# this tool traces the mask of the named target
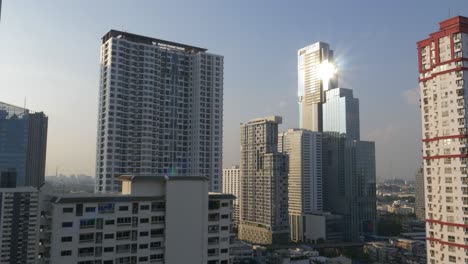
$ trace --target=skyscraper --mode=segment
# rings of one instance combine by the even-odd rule
[[[328,71],[326,65],[330,65],[334,62],[333,53],[328,43],[318,42],[298,50],[298,88],[300,123],[300,128],[308,129],[314,131],[322,131],[322,114],[323,92],[325,90],[337,87],[338,76],[326,76],[332,78],[323,79],[324,71]]]
[[[416,186],[415,191],[415,211],[416,217],[420,220],[424,220],[425,218],[425,207],[424,203],[425,199],[425,195],[424,176],[423,170],[421,167],[416,173],[415,178],[415,182]]]
[[[323,131],[334,132],[346,135],[346,138],[350,140],[360,140],[360,130],[359,107],[359,100],[353,97],[353,92],[351,89],[339,88],[335,88],[324,92],[325,102],[323,105]]]
[[[123,174],[142,175],[207,176],[210,180],[210,191],[221,192],[222,133],[223,115],[223,56],[207,53],[206,49],[119,31],[111,30],[102,38],[101,55],[101,72],[98,125],[96,179],[96,192],[116,192],[120,190],[120,184],[117,177]]]
[[[240,208],[239,206],[241,198],[241,179],[240,170],[239,166],[235,165],[230,168],[223,169],[222,184],[222,192],[226,194],[232,194],[237,198],[233,201],[233,205],[235,225],[238,226],[240,219]]]
[[[258,244],[279,244],[288,242],[289,229],[288,228],[288,162],[287,155],[278,152],[278,126],[282,121],[281,117],[275,116],[254,119],[245,124],[241,124],[241,183],[242,189],[241,208],[239,232],[239,239]]]
[[[289,166],[288,173],[288,207],[290,230],[290,239],[293,241],[304,241],[304,215],[314,212],[321,212],[323,207],[322,194],[322,138],[321,133],[302,129],[288,129],[288,132],[280,133],[278,137],[279,141],[278,146],[280,152],[288,155],[288,161]]]
[[[421,100],[421,109],[423,152],[423,168],[425,191],[427,254],[428,263],[468,263],[468,258],[466,254],[468,237],[468,154],[466,108],[466,92],[467,86],[465,77],[468,73],[468,17],[457,16],[440,22],[440,30],[430,34],[428,38],[417,42],[419,66],[419,84]]]
[[[346,228],[344,234],[345,241],[357,241],[367,234],[371,234],[375,231],[376,213],[376,196],[375,146],[374,142],[360,141],[359,104],[358,99],[353,97],[352,89],[336,88],[325,91],[325,101],[323,105],[324,112],[323,121],[324,126],[323,139],[323,165],[324,205],[324,210],[336,214],[342,215]]]
[[[45,171],[48,117],[41,112],[34,113],[26,109],[0,102],[0,188],[8,188],[26,186],[38,187],[45,182]]]

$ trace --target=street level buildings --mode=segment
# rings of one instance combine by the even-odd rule
[[[209,178],[209,191],[221,192],[223,101],[223,56],[208,53],[206,49],[120,31],[112,30],[102,37],[101,54],[101,72],[100,81],[96,168],[96,192],[119,192],[121,187],[118,177],[125,174],[137,175],[176,176],[201,175]]]
[[[45,179],[46,150],[47,140],[47,131],[48,119],[43,112],[34,113],[27,109],[0,102],[0,188],[8,188],[28,186],[38,187],[44,183]]]
[[[241,125],[241,182],[242,186],[240,222],[239,229],[239,239],[258,244],[278,244],[287,243],[289,234],[288,221],[288,160],[287,155],[278,151],[278,126],[282,121],[281,117],[275,116],[258,118]]]
[[[222,193],[234,195],[236,198],[233,203],[234,213],[233,217],[236,227],[238,226],[240,219],[240,207],[239,207],[241,196],[241,180],[240,169],[238,165],[235,165],[230,168],[223,169],[222,186]]]
[[[290,231],[290,237],[291,241],[305,241],[304,236],[304,229],[306,225],[304,222],[305,214],[321,212],[323,208],[322,191],[322,138],[321,133],[303,129],[288,129],[287,132],[280,133],[278,137],[278,145],[279,151],[287,155],[289,167],[288,170],[288,207]]]
[[[457,16],[440,22],[440,29],[417,43],[419,67],[419,85],[421,101],[421,108],[423,159],[423,169],[425,192],[425,213],[427,244],[427,263],[468,263],[466,252],[468,237],[468,154],[466,105],[467,85],[465,81],[468,73],[468,17]]]
[[[59,195],[51,194],[45,195],[41,204],[41,225],[39,257],[41,263],[98,263],[107,264],[130,263],[185,263],[230,264],[230,245],[234,242],[233,224],[231,216],[233,196],[219,193],[208,193],[208,178],[198,176],[177,176],[171,177],[149,176],[122,176],[122,194],[69,194]]]

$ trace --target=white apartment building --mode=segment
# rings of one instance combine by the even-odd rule
[[[304,241],[304,215],[314,212],[321,212],[323,208],[322,189],[322,137],[321,133],[302,129],[288,129],[287,132],[280,133],[278,136],[278,147],[280,152],[288,155],[288,162],[289,166],[288,173],[288,205],[290,232],[290,239],[295,242]]]
[[[33,264],[36,263],[36,258],[37,246],[36,241],[38,233],[38,225],[39,199],[37,189],[30,187],[18,187],[16,188],[0,188],[0,251],[1,249],[0,260],[0,264],[15,263]]]
[[[41,225],[39,257],[41,263],[95,264],[174,263],[230,264],[229,248],[234,238],[232,226],[232,195],[217,193],[208,193],[208,181],[207,177],[191,176],[160,177],[156,176],[122,176],[122,194],[79,194],[45,195],[41,207]]]
[[[440,22],[440,30],[430,34],[428,38],[417,43],[419,64],[419,84],[421,99],[421,110],[422,128],[424,181],[426,198],[425,203],[427,247],[427,255],[428,263],[468,263],[467,247],[468,237],[468,154],[466,108],[467,85],[465,81],[468,73],[468,17],[457,16]]]
[[[133,175],[180,176],[201,175],[209,178],[209,191],[221,192],[223,101],[223,56],[207,53],[205,49],[196,47],[119,31],[111,30],[102,38],[101,53],[101,68],[98,123],[96,171],[96,192],[120,192],[119,176],[129,174]]]
[[[282,123],[282,118],[278,116],[269,116],[269,117],[253,119],[247,123],[241,125],[241,188],[242,190],[240,212],[239,239],[258,244],[284,244],[289,241],[288,204],[288,168],[287,155],[278,151],[278,125]]]
[[[236,198],[233,203],[234,213],[233,217],[235,222],[236,227],[239,223],[240,216],[240,212],[239,203],[240,205],[241,186],[240,169],[238,165],[234,165],[230,168],[223,169],[222,186],[222,192],[226,194],[233,194]]]

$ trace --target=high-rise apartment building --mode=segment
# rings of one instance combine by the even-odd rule
[[[288,242],[289,231],[288,226],[288,160],[287,155],[278,151],[278,126],[282,121],[281,117],[275,116],[255,119],[241,125],[241,187],[242,191],[241,200],[241,207],[239,231],[239,239],[258,244],[279,244]]]
[[[186,176],[195,175],[209,177],[211,191],[221,192],[222,135],[223,115],[223,57],[208,53],[206,49],[118,31],[112,30],[102,38],[101,55],[101,72],[97,145],[96,192],[118,192],[120,188],[119,176],[124,174],[139,175],[169,175]]]
[[[428,38],[417,43],[419,64],[419,84],[421,100],[421,109],[423,152],[423,169],[425,192],[427,251],[428,263],[468,263],[468,258],[466,254],[468,237],[468,154],[466,106],[467,85],[465,81],[468,73],[468,17],[457,16],[440,22],[440,30],[430,34]]]
[[[325,102],[323,105],[323,131],[335,132],[346,135],[346,138],[350,140],[360,140],[360,129],[359,106],[359,99],[353,97],[353,92],[351,89],[341,88],[334,88],[324,92]]]
[[[0,188],[7,188],[27,186],[39,187],[45,180],[45,172],[47,133],[48,118],[41,112],[34,113],[24,108],[19,107],[0,102]]]
[[[0,263],[15,263],[36,264],[37,242],[37,238],[39,226],[39,197],[37,189],[30,187],[18,187],[16,188],[0,188],[0,247],[1,251],[0,258]]]
[[[279,134],[278,139],[278,147],[280,152],[287,154],[289,167],[288,172],[288,205],[290,232],[290,237],[291,241],[304,241],[304,215],[307,214],[321,212],[323,207],[322,194],[322,138],[321,133],[302,129],[288,129],[288,131]]]
[[[416,217],[420,220],[424,220],[425,218],[425,195],[424,176],[423,169],[421,168],[416,172],[415,177],[415,211]]]
[[[348,241],[360,241],[363,236],[374,233],[376,220],[376,183],[375,146],[374,142],[360,141],[359,104],[358,99],[353,97],[352,89],[336,88],[325,91],[325,101],[323,105],[324,112],[323,121],[324,126],[323,139],[323,178],[324,210],[336,214],[342,215],[346,228],[344,232],[344,239]]]
[[[233,203],[234,213],[234,217],[235,225],[238,226],[240,218],[240,207],[239,207],[241,196],[241,180],[240,169],[238,165],[235,165],[230,168],[223,169],[222,186],[222,192],[226,194],[233,194],[236,198]]]
[[[321,67],[323,63],[333,63],[334,59],[333,52],[327,43],[318,42],[298,50],[298,88],[300,123],[300,128],[308,129],[314,131],[322,131],[322,115],[323,91],[329,89],[337,87],[337,83],[338,77],[336,76],[324,81],[321,75]]]
[[[208,193],[208,179],[204,177],[188,176],[159,177],[155,176],[121,176],[123,193],[117,194],[67,194],[61,195],[51,194],[45,195],[41,204],[41,214],[38,263],[98,263],[107,264],[130,263],[179,263],[230,264],[230,247],[234,240],[232,213],[232,194]]]

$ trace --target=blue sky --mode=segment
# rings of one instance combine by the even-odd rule
[[[411,179],[420,162],[420,122],[417,83],[417,64],[416,41],[426,38],[428,34],[438,29],[438,22],[454,15],[468,15],[468,0],[382,1],[369,0],[357,1],[243,1],[213,1],[85,0],[78,1],[44,0],[3,0],[2,15],[0,26],[0,101],[22,105],[26,96],[27,107],[33,110],[42,111],[49,115],[47,174],[54,174],[56,168],[64,174],[81,173],[94,175],[100,38],[111,28],[208,48],[210,52],[225,55],[224,140],[224,167],[239,163],[239,124],[253,118],[273,114],[283,116],[282,130],[298,126],[296,51],[300,48],[317,41],[327,41],[335,51],[340,69],[340,86],[353,89],[361,103],[361,138],[376,141],[378,178],[400,177]]]

